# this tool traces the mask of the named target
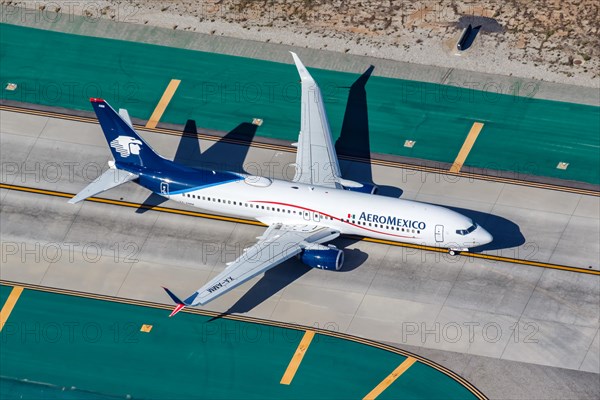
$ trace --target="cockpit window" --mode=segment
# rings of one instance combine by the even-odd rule
[[[456,234],[464,236],[474,231],[478,226],[476,223],[466,229],[460,230],[456,230]]]

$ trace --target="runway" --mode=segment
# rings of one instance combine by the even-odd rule
[[[461,208],[495,235],[494,246],[483,250],[482,254],[577,268],[578,272],[471,257],[450,257],[442,253],[344,238],[335,242],[346,250],[346,265],[340,273],[310,270],[293,259],[211,303],[206,309],[217,312],[232,312],[265,319],[331,329],[392,344],[425,350],[460,353],[478,360],[497,359],[507,363],[518,362],[596,373],[600,372],[598,327],[600,300],[599,271],[599,197],[460,177],[448,180],[445,175],[410,171],[383,165],[373,165],[372,176],[385,194]],[[161,211],[136,212],[135,207],[93,202],[72,206],[62,197],[7,189],[1,188],[2,279],[161,303],[170,303],[160,286],[167,285],[180,294],[192,292],[218,272],[265,229],[259,226]],[[2,111],[0,115],[2,184],[75,194],[104,169],[110,155],[97,124]],[[281,178],[294,156],[288,152],[201,140],[199,145],[206,156],[211,145],[220,147],[201,162],[213,165],[260,168],[263,174]],[[103,194],[101,198],[135,204],[145,203],[149,193],[135,185],[129,184]],[[174,156],[180,137],[148,131],[141,133],[164,157]],[[363,163],[342,161],[344,172],[351,180],[369,172]],[[485,393],[500,390],[498,380],[480,378],[475,384]],[[165,203],[159,206],[193,213],[177,204]],[[193,147],[187,147],[189,161],[196,158]]]

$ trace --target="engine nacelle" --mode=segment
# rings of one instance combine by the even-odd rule
[[[334,245],[329,245],[329,247],[321,246],[323,249],[316,248],[306,249],[300,254],[300,260],[305,264],[311,267],[326,270],[340,270],[342,267],[344,259],[344,255],[343,251],[338,249]]]
[[[376,194],[378,190],[378,186],[374,184],[365,183],[361,183],[363,187],[346,187],[345,185],[344,189],[349,190],[347,191],[359,192],[363,193]]]

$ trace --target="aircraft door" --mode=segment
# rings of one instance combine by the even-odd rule
[[[320,214],[317,212],[313,212],[313,219],[315,222],[319,222],[321,218],[320,219]]]
[[[169,194],[169,184],[166,182],[161,182],[160,187],[160,194],[164,196],[168,196]]]
[[[443,232],[444,228],[443,225],[436,225],[435,228],[435,238],[436,242],[442,242],[444,241]]]
[[[310,221],[310,213],[307,211],[303,211],[303,217],[306,221]]]

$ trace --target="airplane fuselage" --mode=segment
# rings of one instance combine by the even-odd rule
[[[341,234],[352,235],[453,249],[467,249],[489,242],[487,232],[473,224],[469,218],[444,207],[425,203],[358,192],[314,186],[299,183],[235,173],[195,169],[183,167],[175,176],[166,176],[161,173],[155,174],[146,171],[140,175],[139,183],[158,194],[175,201],[207,211],[232,216],[257,220],[268,225],[276,222],[293,224],[324,225],[339,230]],[[470,227],[473,231],[466,233]]]

